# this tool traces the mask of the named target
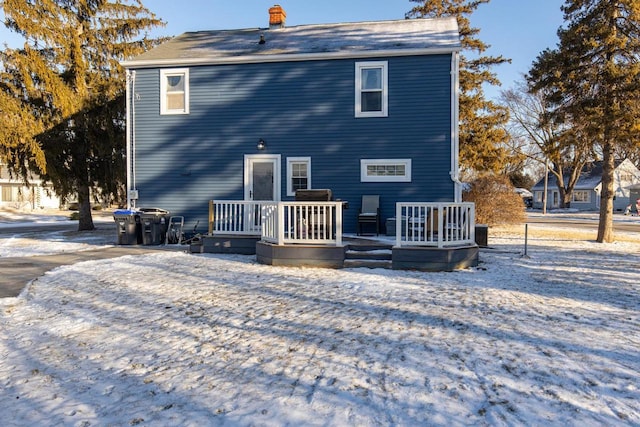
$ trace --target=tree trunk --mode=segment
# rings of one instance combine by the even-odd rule
[[[613,225],[613,214],[614,176],[615,162],[614,153],[614,145],[608,140],[603,143],[603,168],[601,196],[599,216],[599,222],[597,238],[597,242],[602,243],[609,243],[614,240]]]
[[[90,193],[89,186],[83,184],[79,186],[78,192],[79,214],[79,218],[78,231],[93,230],[95,229],[92,218],[90,198]]]
[[[613,225],[614,174],[615,166],[615,145],[616,141],[615,122],[619,119],[620,109],[618,103],[616,79],[612,71],[616,69],[615,46],[609,45],[605,54],[606,62],[606,81],[611,82],[609,86],[604,85],[603,108],[603,141],[602,145],[603,157],[603,167],[600,211],[597,242],[602,243],[609,243],[614,240]],[[614,5],[610,21],[610,26],[613,37],[617,38],[617,30],[616,21],[618,17],[618,8]]]
[[[570,208],[571,206],[571,200],[573,192],[567,191],[567,190],[563,188],[561,192],[561,207],[564,208]]]

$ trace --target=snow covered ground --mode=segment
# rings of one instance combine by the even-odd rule
[[[20,297],[0,300],[0,418],[4,426],[47,425],[72,426],[164,426],[399,425],[414,426],[509,425],[608,426],[640,425],[640,232],[620,243],[596,244],[591,233],[551,230],[537,225],[529,227],[528,257],[522,257],[524,239],[520,228],[490,231],[490,249],[481,251],[479,268],[449,273],[428,273],[361,268],[338,270],[269,267],[257,264],[251,256],[167,252],[82,263],[53,270],[31,284]]]

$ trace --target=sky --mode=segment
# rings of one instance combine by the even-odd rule
[[[511,58],[513,63],[493,67],[502,83],[502,88],[486,88],[487,98],[497,98],[500,89],[508,89],[527,72],[538,54],[546,48],[555,47],[557,40],[556,31],[563,24],[560,8],[564,0],[492,0],[487,4],[482,4],[470,19],[473,27],[481,28],[480,39],[491,46],[486,54]],[[268,26],[268,9],[279,0],[230,0],[224,1],[202,0],[190,0],[179,2],[172,0],[147,0],[143,3],[159,17],[167,22],[167,26],[153,34],[168,36],[175,36],[187,31],[212,30],[264,27]],[[406,0],[326,0],[320,1],[280,0],[279,4],[287,11],[287,26],[310,24],[404,19],[404,14],[417,4]],[[5,29],[0,27],[0,39],[12,45],[16,43],[17,38]]]
[[[437,273],[359,268],[332,269],[277,267],[257,264],[255,256],[191,254],[178,250],[159,250],[154,253],[83,262],[54,269],[26,286],[20,297],[0,298],[0,417],[3,427],[51,425],[186,426],[380,425],[479,426],[640,426],[640,360],[638,353],[640,330],[640,233],[629,233],[627,242],[595,244],[592,233],[530,223],[527,256],[523,256],[522,228],[490,229],[489,248],[480,250],[480,266],[460,271]],[[115,241],[114,223],[103,241],[87,239],[87,233],[50,232],[0,235],[1,257],[33,256],[35,246],[47,253],[92,249]],[[4,218],[0,210],[0,223],[54,219],[20,214]],[[596,219],[597,214],[572,213],[578,217]],[[639,217],[618,216],[617,220],[640,221]]]

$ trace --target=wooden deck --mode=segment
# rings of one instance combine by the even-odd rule
[[[343,246],[333,246],[306,244],[295,244],[279,245],[262,241],[256,236],[214,235],[216,236],[205,236],[200,243],[191,246],[191,253],[232,253],[250,255],[256,255],[256,260],[261,264],[277,266],[294,266],[332,268],[352,268],[356,267],[389,268],[396,270],[439,271],[450,271],[478,266],[479,245],[440,248],[434,247],[394,247],[392,242],[383,238],[345,237]]]

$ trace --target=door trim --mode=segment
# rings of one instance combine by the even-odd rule
[[[258,154],[248,155],[244,154],[244,200],[247,201],[253,200],[250,195],[252,191],[251,181],[252,171],[252,165],[254,161],[271,161],[274,166],[274,174],[273,187],[274,201],[281,201],[281,154]]]

